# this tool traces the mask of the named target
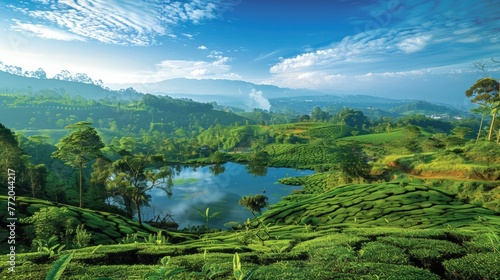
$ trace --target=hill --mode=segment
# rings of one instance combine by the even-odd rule
[[[2,71],[0,71],[0,92],[11,93],[47,94],[49,93],[62,95],[67,94],[74,97],[79,96],[88,99],[94,100],[111,99],[134,100],[139,99],[141,95],[137,92],[131,89],[118,91],[113,91],[94,84],[92,84],[54,79],[42,79],[20,76]]]
[[[319,96],[299,96],[276,98],[270,98],[271,107],[274,112],[287,112],[292,111],[298,114],[309,114],[316,106],[327,112],[331,113],[335,113],[345,108],[351,108],[363,111],[365,115],[373,119],[381,117],[395,117],[414,114],[431,115],[442,118],[450,118],[456,116],[465,116],[470,114],[463,109],[459,109],[445,104],[437,104],[420,100],[394,99],[384,98],[366,95],[347,95],[343,96],[325,95]]]
[[[500,245],[498,240],[500,220],[498,213],[456,201],[450,194],[416,185],[387,184],[383,185],[346,185],[322,194],[303,199],[291,197],[274,206],[260,217],[268,225],[263,229],[255,228],[255,221],[243,228],[227,231],[208,233],[198,237],[176,233],[166,233],[167,238],[151,234],[145,239],[124,238],[122,244],[98,246],[72,250],[72,258],[64,273],[64,279],[94,279],[100,277],[115,279],[167,274],[180,279],[233,279],[234,272],[239,267],[246,272],[253,270],[253,279],[390,279],[494,279],[500,272],[498,265]],[[42,252],[16,254],[16,275],[20,279],[43,279],[55,261],[65,256],[67,250],[53,256]],[[135,228],[133,222],[101,212],[81,210],[70,207],[71,211],[83,222],[103,224],[115,223],[114,228]],[[37,200],[21,198],[21,209],[29,209],[45,203]],[[8,276],[8,262],[2,262],[0,276]],[[235,252],[241,259],[241,264],[237,265]],[[265,244],[256,238],[260,232]],[[140,234],[149,233],[145,228]],[[92,231],[93,237],[100,231]]]

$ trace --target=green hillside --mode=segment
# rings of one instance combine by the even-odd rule
[[[500,215],[496,212],[459,201],[455,199],[455,195],[447,193],[441,190],[430,188],[420,185],[392,183],[384,184],[370,184],[341,186],[321,194],[311,196],[305,199],[303,195],[291,196],[274,205],[262,215],[263,223],[282,224],[311,224],[323,226],[329,225],[343,227],[351,226],[369,227],[386,226],[406,228],[445,228],[449,226],[456,228],[468,227],[477,229],[485,226],[500,227]]]

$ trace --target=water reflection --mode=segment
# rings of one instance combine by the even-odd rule
[[[204,225],[204,220],[195,209],[204,212],[208,206],[211,212],[221,212],[221,214],[210,220],[210,228],[222,228],[225,223],[232,221],[242,222],[251,216],[250,212],[238,204],[238,200],[244,195],[256,194],[265,192],[270,204],[275,203],[294,189],[300,189],[300,187],[285,186],[278,183],[277,179],[289,176],[300,176],[314,173],[313,171],[305,170],[297,170],[286,168],[269,168],[261,166],[242,165],[233,163],[228,163],[202,167],[177,167],[173,182],[173,196],[169,199],[164,191],[159,189],[154,189],[149,192],[152,197],[150,204],[153,208],[143,208],[144,220],[149,220],[159,213],[170,213],[175,221],[179,224],[179,229],[191,226]]]

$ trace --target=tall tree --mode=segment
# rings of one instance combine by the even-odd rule
[[[121,196],[125,202],[129,201],[133,203],[138,216],[138,223],[142,224],[141,210],[140,207],[147,204],[150,198],[147,192],[155,187],[157,187],[165,191],[170,198],[172,194],[172,189],[171,172],[169,166],[164,166],[158,167],[158,164],[164,164],[163,156],[159,156],[140,153],[133,155],[126,155],[114,162],[111,168],[111,175],[107,181],[107,187],[112,194]],[[152,167],[148,171],[147,167]]]
[[[496,116],[500,107],[499,83],[494,79],[488,77],[480,79],[465,92],[467,97],[471,98],[471,102],[478,104],[483,107],[488,108],[492,116],[492,119],[488,135],[488,141],[491,141],[493,130],[495,123]]]
[[[481,114],[481,120],[480,122],[478,131],[476,139],[476,142],[477,144],[481,136],[481,132],[483,128],[484,117],[488,110],[487,108],[483,107],[477,107],[479,108],[475,108],[471,109],[471,112],[475,114]]]
[[[78,123],[65,127],[74,131],[63,138],[56,144],[57,150],[53,152],[52,157],[61,159],[67,164],[79,169],[79,198],[80,202],[79,207],[83,207],[82,195],[83,191],[83,170],[88,162],[99,157],[102,157],[101,149],[105,147],[100,137],[90,123],[84,122],[78,122]]]

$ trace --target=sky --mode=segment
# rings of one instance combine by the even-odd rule
[[[222,79],[240,80],[283,87],[312,89],[335,94],[364,94],[396,98],[425,99],[444,102],[456,95],[460,103],[465,92],[477,79],[484,77],[484,73],[473,67],[474,62],[483,61],[487,63],[487,75],[498,78],[500,74],[500,63],[492,62],[491,57],[500,61],[500,0],[449,0],[435,1],[413,0],[184,0],[35,0],[30,1],[1,1],[0,6],[0,61],[6,65],[15,65],[31,72],[42,67],[50,78],[64,69],[74,74],[83,73],[114,87],[121,83],[149,83],[173,78]]]

